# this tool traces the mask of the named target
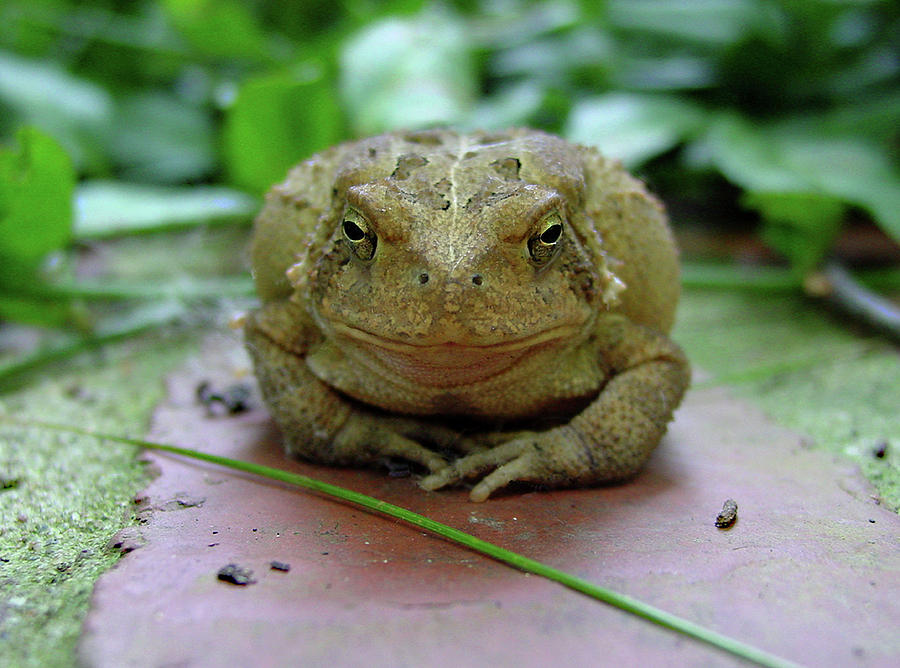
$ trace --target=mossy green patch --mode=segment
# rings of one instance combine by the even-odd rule
[[[729,384],[741,395],[756,401],[774,420],[803,434],[811,445],[853,459],[876,488],[885,505],[895,510],[900,509],[900,388],[900,354],[886,340],[860,332],[821,309],[821,305],[797,297],[718,292],[691,291],[684,296],[675,335],[701,373],[696,384]]]
[[[115,562],[119,554],[106,546],[114,532],[134,521],[133,495],[146,484],[148,474],[136,458],[136,448],[117,446],[74,434],[0,425],[0,666],[67,666],[75,664],[75,648],[95,579]],[[168,337],[157,334],[107,348],[54,369],[52,373],[33,377],[26,389],[0,396],[0,412],[22,419],[43,419],[122,434],[144,435],[151,410],[164,393],[163,375],[195,347],[183,335]]]

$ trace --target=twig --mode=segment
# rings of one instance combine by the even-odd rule
[[[821,272],[811,275],[805,282],[804,287],[811,296],[824,299],[834,307],[854,319],[860,321],[892,338],[896,341],[900,341],[900,307],[891,301],[870,291],[855,279],[845,267],[836,261],[829,261]]]

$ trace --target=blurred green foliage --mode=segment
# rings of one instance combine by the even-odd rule
[[[16,277],[42,282],[40,258],[65,246],[72,236],[71,187],[77,175],[76,203],[88,196],[88,211],[119,212],[78,224],[96,237],[172,224],[160,197],[194,221],[230,219],[253,210],[237,189],[257,198],[295,162],[342,139],[391,129],[447,124],[464,128],[532,125],[599,147],[650,180],[665,199],[687,201],[701,214],[731,200],[761,218],[763,239],[785,256],[800,278],[823,261],[849,212],[865,214],[896,240],[900,240],[900,180],[897,170],[900,105],[900,5],[886,0],[581,0],[461,0],[438,3],[421,0],[262,1],[217,0],[5,0],[0,7],[0,146],[0,231],[0,316],[13,317],[30,298]],[[199,185],[218,188],[216,198],[190,192]],[[59,313],[48,308],[46,323],[59,323]],[[40,320],[41,308],[31,308],[30,320]]]
[[[28,296],[30,285],[37,280],[38,269],[47,255],[64,247],[71,239],[72,200],[76,177],[71,161],[61,146],[51,137],[31,127],[23,127],[16,134],[16,146],[0,150],[0,287],[8,287],[14,294],[0,293],[0,317],[39,323],[60,324],[65,321],[65,309],[55,305],[36,304]]]

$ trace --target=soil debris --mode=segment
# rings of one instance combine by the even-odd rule
[[[729,498],[724,502],[722,510],[717,516],[715,522],[715,527],[722,529],[727,529],[734,525],[737,519],[737,515],[738,505],[734,500]]]
[[[203,381],[196,388],[197,401],[207,408],[207,412],[211,415],[222,414],[233,415],[247,411],[250,407],[251,387],[245,383],[239,383],[231,385],[220,391],[214,390],[210,381]]]
[[[253,571],[232,563],[220,568],[217,574],[217,578],[222,581],[227,582],[231,584],[244,586],[257,583],[253,576]]]

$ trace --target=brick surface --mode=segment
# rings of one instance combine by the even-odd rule
[[[846,463],[805,448],[800,436],[771,424],[756,409],[718,389],[692,391],[647,469],[629,484],[596,489],[508,494],[481,504],[470,504],[463,490],[425,493],[409,478],[389,478],[382,472],[333,469],[284,460],[276,434],[262,407],[235,417],[211,416],[195,401],[195,388],[203,379],[222,386],[246,365],[236,340],[214,339],[197,359],[169,379],[169,398],[156,412],[150,438],[297,471],[396,503],[803,664],[819,666],[893,666],[900,663],[900,517],[875,503],[866,484]],[[149,456],[161,472],[144,493],[145,521],[129,538],[144,545],[126,555],[97,585],[79,654],[86,666],[436,666],[440,665],[543,666],[569,662],[573,665],[730,666],[738,661],[537,577],[524,574],[417,529],[325,497],[207,465],[155,454]],[[217,571],[230,563],[252,570],[255,583],[241,586],[218,580]],[[727,531],[713,524],[727,497],[738,502],[738,522]],[[290,564],[290,571],[272,570],[272,560]]]

